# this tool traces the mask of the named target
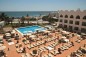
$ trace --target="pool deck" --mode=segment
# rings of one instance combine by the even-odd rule
[[[86,39],[81,41],[80,43],[75,42],[77,38],[77,36],[75,36],[69,40],[71,41],[74,42],[74,46],[71,47],[71,48],[68,49],[68,50],[62,51],[62,54],[58,54],[55,56],[50,53],[49,53],[47,49],[44,51],[40,53],[39,53],[37,57],[41,57],[42,56],[43,57],[44,55],[46,55],[46,54],[51,54],[52,55],[52,57],[66,57],[71,54],[71,52],[73,52],[76,51],[79,47],[83,46],[84,44],[86,44]],[[4,39],[4,44],[6,46],[6,49],[4,50],[6,52],[7,57],[21,57],[22,53],[19,53],[16,51],[17,48],[15,47],[15,44],[12,45],[8,45],[7,41]],[[28,53],[30,55],[29,57],[34,57],[30,55],[31,51],[35,49],[37,49],[38,50],[39,48],[47,46],[55,42],[57,42],[58,41],[58,39],[57,40],[53,40],[53,41],[49,42],[46,43],[46,44],[43,44],[39,46],[30,49],[27,48],[28,45],[26,45],[22,42],[23,39],[26,38],[21,36],[21,34],[18,35],[20,36],[19,43],[21,43],[22,44],[22,47],[26,47],[26,53]],[[53,37],[59,37],[59,38],[63,36],[59,33],[56,34],[56,33],[51,33],[51,34]],[[55,49],[57,50],[60,47],[66,43],[63,44],[58,44],[58,45],[56,45]],[[16,40],[14,40],[14,38],[12,38],[12,40],[14,43],[16,43]],[[38,36],[39,38],[44,37],[41,35]],[[45,41],[47,38],[40,41]],[[34,42],[32,44],[37,43],[37,42]],[[86,53],[84,57],[86,57]],[[8,51],[8,48],[9,48],[9,51]],[[16,32],[17,34],[18,32]],[[35,56],[34,56],[35,57]]]

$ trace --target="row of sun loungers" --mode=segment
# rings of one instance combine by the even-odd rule
[[[86,53],[86,47],[80,47],[79,49],[73,52],[69,55],[66,57],[81,57],[85,55]]]
[[[47,41],[48,42],[55,40],[57,38],[48,38]]]
[[[64,45],[59,48],[63,51],[66,50],[68,50],[71,46],[72,48],[72,43],[69,42],[67,45]]]
[[[24,43],[25,45],[30,43],[27,39]]]
[[[30,54],[26,53],[24,53],[20,55],[22,56],[20,57],[30,57]]]
[[[21,47],[19,48],[18,48],[15,50],[19,53],[22,53],[23,52],[23,48]]]
[[[54,48],[58,43],[58,42],[59,41],[55,42],[49,45],[49,46]]]
[[[42,42],[38,42],[33,44],[29,44],[27,47],[30,49],[38,46],[44,44],[44,41],[40,41]]]
[[[33,44],[29,44],[28,47],[30,49],[36,47],[45,43],[45,41],[40,41],[38,42]],[[50,38],[46,39],[47,43],[48,42],[55,40],[57,38]],[[56,42],[56,44],[57,44],[57,43]]]
[[[52,56],[49,52],[49,54],[46,54],[41,57],[53,57],[53,54]]]
[[[81,37],[77,37],[77,38],[76,42],[79,43],[83,40]]]
[[[59,50],[53,50],[49,52],[51,53],[51,54],[55,56],[60,53],[57,51]]]

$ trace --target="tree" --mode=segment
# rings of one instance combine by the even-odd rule
[[[58,20],[59,19],[55,19],[51,17],[47,16],[43,16],[42,19],[44,21],[49,21],[51,23],[57,22]]]
[[[11,20],[10,21],[12,26],[14,18],[15,17],[11,17]]]
[[[1,13],[0,16],[1,21],[5,21],[6,17],[8,16],[4,14],[6,13]]]
[[[27,18],[29,16],[27,13]]]
[[[7,15],[5,20],[6,24],[9,24],[10,23],[10,19]]]
[[[1,13],[0,17],[1,21],[5,21],[5,24],[9,24],[10,20],[9,15],[8,17],[5,13]]]
[[[29,25],[29,15],[27,13],[27,21]]]
[[[48,16],[43,16],[42,19],[44,21],[48,21]]]
[[[24,24],[25,18],[26,17],[22,16],[21,19],[22,24]]]

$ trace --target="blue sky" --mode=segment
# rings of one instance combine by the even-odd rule
[[[86,0],[0,0],[0,11],[51,11],[64,10],[77,10],[75,9],[80,8],[82,10],[86,10]]]

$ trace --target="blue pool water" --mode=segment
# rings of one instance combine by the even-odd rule
[[[46,29],[40,26],[35,26],[37,25],[33,26],[30,26],[18,28],[16,29],[23,34],[26,34],[32,32],[36,32],[36,30],[38,30],[43,31],[41,30],[46,30]]]

